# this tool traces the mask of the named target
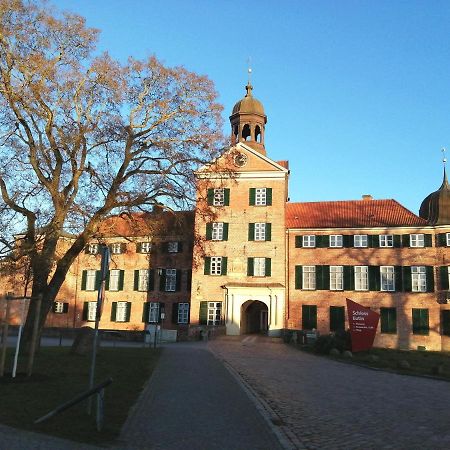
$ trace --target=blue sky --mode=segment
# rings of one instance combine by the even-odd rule
[[[370,193],[375,198],[394,198],[416,214],[424,197],[439,187],[442,179],[441,147],[447,147],[450,159],[450,2],[434,0],[333,0],[285,0],[237,1],[215,0],[54,0],[55,7],[72,10],[86,17],[89,25],[101,29],[99,48],[122,60],[131,55],[139,59],[154,54],[168,65],[182,65],[195,72],[208,75],[214,82],[224,108],[225,130],[229,134],[228,117],[235,102],[244,95],[247,78],[247,59],[251,56],[253,93],[263,104],[268,118],[265,137],[268,156],[275,160],[289,159],[291,172],[290,201],[351,200]]]

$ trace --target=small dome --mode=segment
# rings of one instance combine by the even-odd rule
[[[444,178],[442,184],[438,190],[428,195],[423,201],[420,207],[419,216],[427,220],[430,225],[450,225],[450,187],[447,178],[446,172],[444,167]]]
[[[255,114],[265,116],[264,108],[261,102],[252,96],[252,91],[253,87],[248,83],[246,87],[247,93],[244,98],[237,102],[234,106],[232,112],[232,117],[236,114]]]

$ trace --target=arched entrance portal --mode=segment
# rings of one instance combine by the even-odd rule
[[[260,301],[246,301],[241,307],[241,334],[260,333],[267,333],[268,329],[268,308],[266,304]]]

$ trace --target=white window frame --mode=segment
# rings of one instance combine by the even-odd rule
[[[169,241],[167,244],[167,249],[168,253],[178,253],[179,251],[179,245],[178,241]]]
[[[380,235],[379,238],[379,247],[384,248],[389,248],[394,246],[394,239],[393,235],[389,234],[390,235]]]
[[[412,292],[426,292],[427,290],[426,266],[411,266],[411,274]]]
[[[418,234],[411,234],[410,237],[410,247],[414,247],[416,248],[425,246],[425,241],[424,234],[420,233]]]
[[[59,314],[63,314],[64,312],[64,302],[59,301],[55,301],[54,312],[54,313]]]
[[[267,202],[267,188],[255,188],[255,205],[258,206],[266,206]]]
[[[225,189],[223,188],[214,188],[213,193],[213,206],[224,206],[225,202]]]
[[[302,238],[302,246],[306,248],[314,248],[316,245],[316,236],[314,235],[303,235]]]
[[[152,243],[147,241],[145,242],[141,242],[140,245],[140,253],[143,253],[147,254],[151,252],[151,249]]]
[[[189,306],[190,306],[188,302],[181,302],[183,303],[178,303],[178,314],[177,323],[180,324],[188,324],[189,320]]]
[[[213,326],[220,325],[221,320],[222,308],[222,302],[208,302],[208,310],[207,321],[207,325],[211,325]]]
[[[356,291],[367,291],[369,290],[368,279],[368,266],[354,266],[354,270],[355,288]]]
[[[222,222],[213,222],[212,225],[212,232],[211,239],[217,241],[222,241],[223,239],[223,235],[224,223]]]
[[[88,269],[87,271],[86,269],[86,291],[95,291],[96,289],[96,273],[97,271],[92,269]]]
[[[120,270],[116,269],[112,269],[111,271],[110,269],[109,280],[109,291],[119,291],[119,290]]]
[[[266,239],[266,223],[255,223],[254,226],[254,240],[257,241],[265,241]]]
[[[343,290],[343,266],[330,266],[330,290],[339,290],[337,291]]]
[[[264,277],[266,274],[266,258],[262,257],[257,257],[253,258],[253,276],[258,277]]]
[[[446,233],[446,246],[450,246],[450,233]]]
[[[387,292],[391,292],[395,291],[395,270],[394,266],[380,266],[380,290],[383,291]]]
[[[159,302],[149,302],[148,317],[148,322],[151,323],[158,323],[159,321],[159,314],[160,306]]]
[[[111,254],[121,254],[122,252],[122,247],[121,243],[112,243],[110,247],[111,250]]]
[[[97,243],[92,243],[88,244],[88,253],[92,255],[95,255],[99,253],[99,244]]]
[[[354,247],[360,248],[364,248],[368,247],[368,235],[364,235],[363,234],[359,235],[354,235]]]
[[[210,274],[213,275],[221,275],[222,271],[222,257],[211,257],[210,262]]]
[[[165,269],[165,292],[175,292],[176,290],[177,274],[177,270],[172,268],[167,268],[169,269]]]
[[[305,290],[315,290],[316,288],[316,266],[303,266],[302,271],[302,289]]]
[[[128,309],[128,303],[125,301],[118,301],[116,305],[116,310],[115,321],[118,322],[126,322],[126,318]]]
[[[95,321],[96,319],[97,301],[90,301],[89,303],[88,301],[87,316],[87,321]]]
[[[330,235],[329,238],[329,246],[332,248],[342,248],[343,246],[343,235]]]
[[[143,292],[147,292],[149,289],[149,280],[150,270],[148,269],[139,269],[138,274],[138,291]]]

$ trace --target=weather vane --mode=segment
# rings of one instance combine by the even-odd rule
[[[444,169],[447,161],[446,156],[446,149],[444,148],[442,148],[441,151],[443,155],[443,157],[442,161],[444,165]]]
[[[250,86],[251,82],[251,75],[252,71],[251,64],[251,57],[248,57],[247,61],[248,65],[248,70],[247,68],[248,76],[248,83]]]

